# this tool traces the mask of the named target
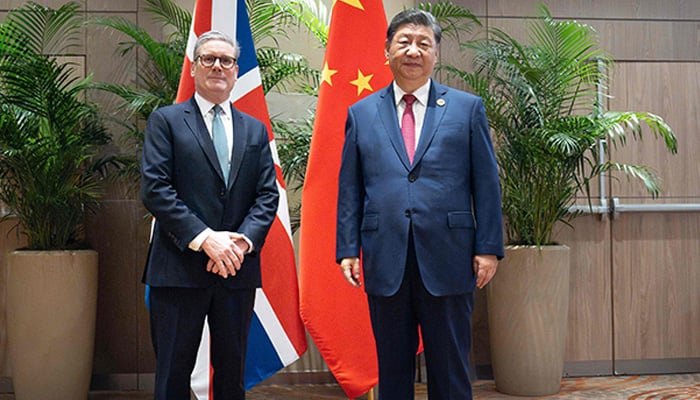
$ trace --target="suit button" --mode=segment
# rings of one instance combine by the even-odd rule
[[[223,198],[224,196],[225,198],[226,193],[226,189],[224,188],[223,187],[220,191],[219,196]]]
[[[406,211],[405,209],[405,216],[408,218],[412,217],[411,216],[411,211],[407,209]]]
[[[410,174],[408,177],[409,182],[414,182],[418,179],[417,178],[414,174]]]

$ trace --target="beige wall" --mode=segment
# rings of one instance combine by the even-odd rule
[[[618,217],[582,216],[574,222],[575,230],[562,226],[559,239],[573,248],[569,333],[567,347],[567,373],[633,373],[640,370],[659,371],[700,370],[700,265],[700,214],[696,213],[621,213]],[[618,60],[608,102],[609,108],[651,111],[662,115],[677,132],[680,148],[679,155],[669,156],[648,136],[642,144],[614,154],[618,160],[642,162],[656,168],[664,180],[664,193],[659,200],[651,200],[635,185],[622,181],[606,181],[606,193],[624,203],[700,203],[700,163],[694,155],[700,148],[697,132],[700,103],[700,2],[676,0],[561,0],[548,2],[554,17],[573,18],[596,27],[603,45]],[[149,337],[149,327],[142,299],[144,287],[140,282],[148,232],[140,201],[116,187],[107,196],[98,215],[89,223],[89,239],[100,254],[100,277],[95,368],[96,386],[131,388],[147,386],[154,360]],[[84,41],[84,65],[99,80],[126,82],[136,80],[134,63],[115,54],[119,36],[93,27],[87,29]],[[458,0],[490,26],[501,27],[516,35],[523,35],[526,20],[535,15],[537,0]],[[117,15],[132,19],[158,33],[140,0],[88,0],[83,2],[89,15]],[[477,366],[489,365],[488,336],[485,315],[485,296],[478,294],[475,314],[474,357]],[[11,368],[8,362],[4,317],[4,267],[0,276],[0,390],[8,387]],[[306,372],[311,379],[326,379],[325,366],[314,349],[284,372]],[[314,64],[321,65],[323,53],[303,40],[291,40],[286,50],[307,53]],[[441,56],[452,62],[469,62],[446,42]],[[385,1],[388,18],[412,1]],[[0,249],[16,248],[15,236],[0,234]],[[272,114],[289,104],[289,99],[270,98]],[[308,99],[291,97],[302,116],[308,106]],[[24,1],[0,1],[0,14]],[[191,10],[194,0],[178,0],[181,5]],[[108,108],[114,106],[114,99],[102,99]],[[63,1],[40,1],[44,4],[57,6]],[[0,228],[4,233],[9,225],[3,224]]]

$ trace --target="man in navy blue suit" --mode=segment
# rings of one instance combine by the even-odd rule
[[[347,281],[356,287],[360,286],[360,255],[379,365],[379,400],[409,400],[414,398],[415,357],[421,332],[425,353],[429,399],[434,400],[463,400],[472,398],[468,367],[471,336],[471,314],[475,287],[483,288],[496,273],[498,259],[503,258],[502,219],[498,173],[483,104],[481,98],[439,84],[430,79],[440,51],[441,28],[430,13],[410,8],[395,15],[388,28],[385,51],[395,81],[390,85],[349,107],[339,180],[336,258]]]
[[[269,229],[275,217],[279,198],[273,161],[264,124],[234,108],[229,99],[237,77],[239,48],[236,42],[222,33],[213,31],[202,34],[196,42],[191,70],[196,94],[187,101],[155,110],[148,119],[142,161],[142,201],[156,219],[143,280],[150,288],[151,335],[156,355],[156,371],[154,395],[156,400],[190,400],[190,380],[206,317],[210,328],[211,362],[213,369],[213,393],[215,399],[245,399],[244,370],[248,333],[252,317],[256,288],[261,287],[260,252]]]

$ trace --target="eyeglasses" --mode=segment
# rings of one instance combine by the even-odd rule
[[[227,56],[222,56],[218,57],[213,55],[204,54],[196,57],[195,60],[199,62],[203,67],[208,68],[212,68],[215,64],[218,59],[220,65],[224,69],[232,69],[236,65],[237,59],[233,57]]]

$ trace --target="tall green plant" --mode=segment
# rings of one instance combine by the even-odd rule
[[[499,29],[492,29],[487,39],[472,42],[469,46],[475,53],[475,71],[470,73],[453,67],[447,69],[453,74],[465,80],[484,101],[496,148],[501,182],[507,238],[510,244],[534,245],[539,246],[551,244],[554,226],[558,222],[568,222],[574,215],[567,211],[579,193],[584,193],[590,200],[590,182],[603,174],[621,170],[626,176],[639,179],[653,197],[659,193],[659,179],[649,167],[614,162],[609,159],[610,146],[624,146],[628,138],[641,139],[645,130],[663,139],[668,151],[676,152],[677,142],[672,129],[658,116],[650,113],[603,111],[598,94],[598,89],[607,87],[609,69],[614,62],[600,49],[595,32],[588,26],[572,21],[555,21],[545,6],[540,6],[540,17],[530,24],[529,44],[523,44]],[[598,144],[602,140],[605,160],[601,164]]]
[[[79,42],[83,20],[78,3],[68,3],[58,9],[51,9],[31,2],[22,7],[10,11],[4,22],[0,23],[0,198],[10,212],[3,219],[17,218],[16,229],[26,236],[29,248],[39,250],[80,248],[82,240],[82,226],[86,213],[94,210],[101,195],[101,176],[97,173],[104,161],[98,158],[99,147],[109,141],[95,105],[85,101],[85,91],[89,88],[90,77],[79,79],[74,64],[61,61],[60,55],[68,56],[72,48]]]

